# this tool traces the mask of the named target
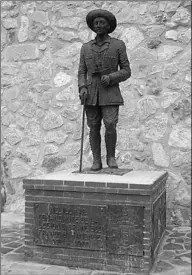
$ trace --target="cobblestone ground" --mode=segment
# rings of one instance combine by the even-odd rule
[[[85,270],[86,269],[72,269],[70,268],[57,266],[40,264],[24,261],[24,216],[8,213],[2,213],[1,216],[1,271],[1,275],[123,275],[122,273]],[[191,227],[175,227],[167,226],[166,235],[163,242],[156,262],[150,275],[191,275]]]

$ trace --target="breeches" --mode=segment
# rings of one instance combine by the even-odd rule
[[[103,106],[95,105],[97,106],[92,106],[87,105],[85,108],[87,119],[87,123],[91,130],[100,130],[101,126],[101,121],[103,120],[105,127],[107,132],[113,132],[116,128],[116,124],[118,123],[119,105],[107,105]]]

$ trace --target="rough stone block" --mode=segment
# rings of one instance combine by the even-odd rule
[[[58,66],[71,69],[75,67],[77,64],[79,56],[78,58],[78,56],[82,45],[83,44],[79,42],[75,42],[71,45],[66,45],[64,46],[60,49],[56,51],[53,57],[54,57],[54,61]],[[61,71],[61,76],[64,75]],[[58,87],[60,87],[59,85]],[[66,76],[65,77],[66,79]]]
[[[179,148],[186,148],[190,149],[191,147],[191,132],[189,128],[182,127],[184,126],[180,124],[177,125],[175,125],[172,127],[172,131],[169,138],[168,144],[171,146]]]
[[[143,134],[144,132],[144,137],[149,139],[156,140],[161,139],[164,135],[166,131],[167,127],[168,118],[167,114],[162,113],[157,115],[153,118],[149,120],[144,123],[144,129]]]
[[[163,90],[160,97],[161,97],[161,104],[163,108],[167,108],[171,105],[180,97],[180,93],[175,91],[174,92],[169,89],[163,89]]]
[[[173,30],[170,30],[165,33],[165,38],[170,39],[177,41],[178,37],[178,35],[177,31]]]
[[[191,102],[187,99],[183,99],[179,101],[176,101],[178,102],[173,104],[173,108],[171,114],[174,120],[177,122],[181,121],[185,119],[190,116],[191,112]]]
[[[142,25],[142,29],[147,35],[148,36],[151,38],[159,38],[161,35],[166,29],[166,27],[161,25],[147,25],[149,26],[144,27],[146,26],[143,27]]]
[[[6,139],[10,145],[15,145],[19,143],[22,139],[23,137],[23,133],[18,129],[14,127],[11,127],[9,128],[4,131],[4,135]]]
[[[19,159],[15,159],[12,161],[11,170],[11,174],[12,178],[18,178],[25,177],[30,175],[31,171],[30,167],[25,163]]]
[[[181,2],[182,1],[170,1],[172,2],[168,2],[166,6],[166,10],[165,8],[166,12],[172,12],[176,11],[179,6],[180,6]]]
[[[53,144],[48,144],[50,145],[46,145],[44,148],[44,154],[46,155],[55,154],[59,152],[59,150],[58,146],[57,146]]]
[[[79,25],[82,20],[83,19],[79,17],[75,17],[67,18],[66,17],[64,18],[57,20],[54,18],[53,17],[52,24],[53,25],[60,28],[66,28],[77,29]]]
[[[27,60],[33,59],[32,60],[39,58],[39,50],[37,45],[35,44],[31,44],[27,43],[29,44],[15,45],[9,46],[7,47],[5,55],[6,55],[6,59],[9,61]]]
[[[144,120],[149,116],[156,113],[158,106],[158,105],[154,97],[152,96],[148,96],[143,98],[139,101],[138,102],[138,106],[140,114],[141,121],[142,120]]]
[[[45,117],[42,124],[43,128],[43,129],[47,130],[51,130],[59,127],[64,123],[62,118],[61,115],[57,115],[55,112],[51,111],[45,116]]]
[[[49,143],[54,142],[58,144],[62,144],[65,143],[66,139],[67,139],[68,135],[67,135],[61,130],[57,130],[55,131],[49,131],[44,138],[44,142],[47,143]]]
[[[29,22],[29,21],[28,17],[24,16],[21,16],[21,24],[18,34],[18,38],[19,42],[23,42],[27,40],[28,36]]]
[[[155,165],[162,167],[168,167],[169,165],[169,159],[164,150],[162,145],[159,143],[153,143],[152,148],[153,156]]]
[[[61,87],[67,84],[71,81],[71,76],[70,76],[63,72],[60,72],[55,76],[54,81],[56,87]]]
[[[42,167],[46,167],[48,170],[48,172],[52,172],[56,167],[60,165],[66,161],[66,158],[62,156],[45,156],[42,164]]]
[[[56,97],[57,100],[64,100],[62,101],[74,100],[75,98],[75,90],[73,85],[70,85],[69,87],[62,91],[57,94]]]
[[[31,148],[29,147],[30,148],[23,146],[19,146],[18,148],[17,146],[16,153],[17,157],[23,160],[27,163],[33,166],[38,164],[39,160],[40,150],[36,147]]]
[[[126,129],[120,129],[119,132],[119,138],[120,136],[119,143],[119,148],[121,148],[123,150],[130,150],[143,151],[143,143],[140,142],[138,138],[139,134],[140,134],[140,130],[138,129],[128,129],[124,128]]]
[[[189,24],[191,17],[189,12],[186,8],[182,7],[179,7],[174,15],[172,16],[171,21],[172,22],[176,25],[182,24],[187,25],[185,24]]]
[[[48,16],[48,12],[39,11],[35,11],[32,16],[32,20],[36,22],[40,23],[45,26],[48,26],[50,23]]]
[[[125,43],[127,48],[129,49],[127,50],[132,50],[136,48],[136,46],[140,44],[144,39],[144,37],[143,33],[138,30],[137,28],[133,27],[128,27],[130,28],[126,28],[126,30],[122,33],[121,38]]]
[[[4,92],[4,97],[8,102],[17,98],[19,94],[19,90],[17,86],[15,86],[8,89],[5,89]]]
[[[41,141],[41,136],[40,127],[36,122],[34,123],[35,122],[32,122],[28,123],[25,129],[24,134],[24,139],[27,146],[34,145],[39,145]]]
[[[128,4],[119,14],[118,12],[117,19],[119,23],[135,23],[137,21],[139,14],[139,4],[134,5],[134,4],[130,3],[132,4]]]
[[[184,49],[183,48],[178,46],[166,45],[161,45],[157,50],[159,60],[168,60],[174,57],[180,52]]]
[[[11,29],[17,28],[18,25],[17,20],[18,19],[9,18],[5,18],[7,19],[3,19],[2,24],[4,28],[8,30]]]

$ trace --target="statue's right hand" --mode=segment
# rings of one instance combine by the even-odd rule
[[[87,88],[83,87],[80,91],[79,95],[81,102],[82,105],[84,105],[85,100],[86,102],[87,96]]]

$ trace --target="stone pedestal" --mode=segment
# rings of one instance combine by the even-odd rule
[[[61,171],[44,175],[34,178],[24,180],[25,196],[25,255],[26,259],[45,263],[77,267],[122,272],[131,272],[135,273],[139,272],[148,273],[152,266],[166,227],[166,194],[165,185],[167,177],[167,172],[135,171],[119,175],[101,174],[86,174],[72,173],[72,171]]]

